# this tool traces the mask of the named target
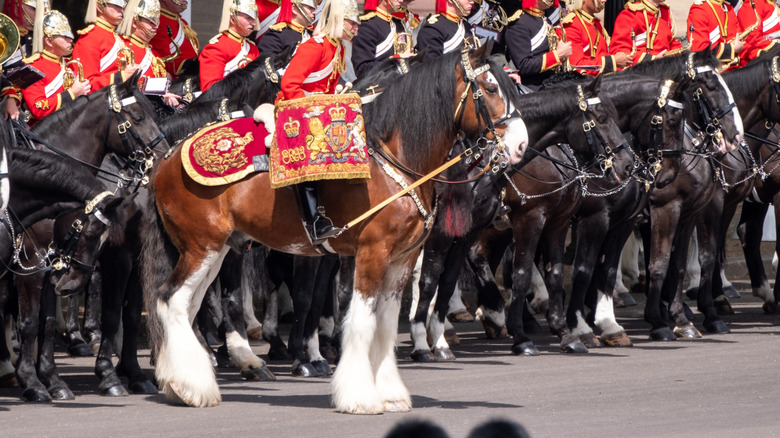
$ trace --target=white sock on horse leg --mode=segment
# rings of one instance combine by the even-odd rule
[[[595,310],[594,324],[601,329],[603,335],[609,335],[619,333],[625,329],[616,322],[614,310],[614,305],[612,296],[605,294],[599,290],[597,306]]]

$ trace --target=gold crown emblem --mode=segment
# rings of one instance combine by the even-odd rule
[[[283,128],[288,138],[293,138],[298,136],[300,132],[300,122],[289,117],[288,122],[284,123]]]
[[[346,108],[342,107],[338,105],[329,110],[330,117],[332,122],[342,122],[346,120],[346,116],[347,112]]]

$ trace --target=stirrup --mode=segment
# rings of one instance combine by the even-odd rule
[[[306,230],[312,245],[317,246],[322,244],[327,240],[338,236],[342,233],[342,228],[335,227],[330,219],[319,211],[310,225],[309,223]],[[326,224],[320,226],[319,231],[317,224],[320,221],[326,221]]]

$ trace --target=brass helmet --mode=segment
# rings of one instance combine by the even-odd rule
[[[357,4],[355,0],[342,0],[343,5],[344,9],[344,19],[352,21],[358,23],[360,22],[359,16],[360,16]]]
[[[133,28],[133,21],[141,18],[145,18],[159,26],[160,7],[159,0],[129,0],[125,9],[125,13],[121,22],[116,29],[117,34],[128,37],[132,34]],[[155,35],[149,35],[150,39]]]
[[[232,16],[236,23],[238,23],[238,13],[242,13],[251,17],[257,21],[258,19],[258,10],[256,0],[223,0],[223,8],[219,31],[222,32],[226,31],[229,27],[229,21]],[[258,22],[254,28],[257,29]]]
[[[74,38],[71,28],[67,19],[64,14],[56,10],[52,10],[44,15],[43,20],[43,34],[47,37],[52,38],[56,36],[62,36],[70,38]]]
[[[97,13],[98,5],[101,9],[106,7],[109,4],[115,5],[125,9],[127,2],[126,0],[89,0],[85,18],[85,23],[95,23],[97,18]]]
[[[583,5],[583,0],[564,0],[566,10],[571,12],[575,10],[581,9]]]
[[[141,18],[145,18],[150,21],[158,25],[159,25],[160,9],[160,5],[159,0],[141,0],[138,6],[135,10],[135,16]]]

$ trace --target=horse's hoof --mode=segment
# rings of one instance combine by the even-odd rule
[[[168,399],[183,403],[188,406],[197,407],[212,407],[218,405],[221,401],[221,396],[217,390],[210,400],[195,395],[190,388],[181,385],[176,382],[170,382],[163,386],[163,391]]]
[[[292,354],[291,354],[286,347],[280,347],[276,348],[272,346],[269,350],[268,355],[269,360],[276,361],[288,361],[294,358]]]
[[[156,394],[159,392],[157,388],[153,383],[148,380],[141,380],[133,382],[128,385],[130,393],[135,394]]]
[[[296,362],[293,366],[291,370],[292,375],[298,377],[304,377],[308,378],[313,377],[317,377],[320,375],[311,363],[302,363]]]
[[[675,327],[674,332],[675,336],[679,338],[688,339],[694,339],[701,338],[702,334],[695,328],[693,324],[689,322],[689,323],[679,326]]]
[[[776,314],[780,313],[780,305],[777,304],[779,303],[773,302],[765,302],[762,307],[762,310],[767,314]]]
[[[560,346],[563,353],[572,354],[581,354],[588,353],[588,349],[578,338],[571,335],[564,336]]]
[[[73,343],[68,346],[68,352],[71,357],[91,357],[95,355],[92,349],[89,345],[82,341],[77,343]]]
[[[704,326],[707,332],[717,334],[726,334],[731,332],[729,328],[723,320],[718,319],[714,321],[704,321]]]
[[[620,292],[615,302],[615,306],[621,308],[629,307],[638,305],[636,301],[630,293],[626,292]]]
[[[259,367],[249,367],[241,369],[240,374],[245,380],[250,381],[275,381],[276,378],[272,371],[264,365]]]
[[[593,332],[589,332],[579,336],[579,339],[585,347],[589,349],[592,348],[599,348],[603,346],[600,340]]]
[[[727,298],[722,295],[714,300],[713,305],[718,315],[731,315],[735,313]]]
[[[725,287],[723,288],[722,293],[728,298],[732,299],[741,298],[740,294],[733,285],[729,285],[731,286]]]
[[[395,412],[399,413],[411,411],[411,406],[408,402],[400,400],[395,401],[387,401],[383,402],[383,406],[384,412]]]
[[[10,373],[0,377],[0,388],[14,388],[19,387],[19,383],[14,373]]]
[[[94,355],[98,355],[100,347],[100,345],[102,341],[100,336],[93,336],[88,344]]]
[[[112,397],[122,397],[129,396],[128,391],[123,387],[125,386],[121,385],[114,385],[103,388],[103,387],[99,388],[99,393],[101,396]]]
[[[601,339],[604,344],[609,347],[632,347],[633,345],[630,339],[624,330],[616,333],[608,335],[602,335]]]
[[[247,337],[252,340],[258,340],[262,338],[262,326],[258,326],[247,330]]]
[[[459,337],[454,329],[448,329],[450,330],[445,330],[444,335],[445,341],[451,346],[460,344],[460,340]]]
[[[314,368],[319,376],[327,376],[333,374],[333,372],[330,366],[326,361],[322,360],[312,361],[311,363]]]
[[[508,338],[508,332],[505,325],[500,327],[491,320],[486,319],[482,321],[485,332],[487,339],[503,339]]]
[[[222,345],[224,346],[219,347],[214,355],[216,362],[216,366],[222,368],[231,368],[233,367],[226,345]]]
[[[689,300],[693,300],[693,301],[697,300],[698,292],[698,287],[692,287],[685,291],[685,295]]]
[[[455,356],[450,349],[440,349],[436,348],[433,353],[436,361],[441,362],[451,362],[456,360]]]
[[[651,331],[650,336],[652,340],[657,341],[673,341],[677,339],[673,331],[667,327],[663,327]]]
[[[532,341],[527,341],[513,344],[511,349],[513,354],[518,355],[534,356],[539,355],[539,351],[534,345]]]
[[[66,387],[62,388],[53,389],[49,391],[50,395],[53,400],[75,400],[75,396],[69,388]]]
[[[42,389],[36,388],[30,388],[23,391],[22,397],[24,401],[30,402],[34,402],[38,403],[45,402],[51,402],[52,399],[48,392]]]
[[[418,351],[420,350],[416,350],[411,353],[410,357],[414,362],[427,363],[435,362],[436,360],[433,354],[430,350]]]
[[[472,315],[465,309],[460,309],[447,315],[448,320],[453,323],[463,323],[474,322],[474,316]]]

